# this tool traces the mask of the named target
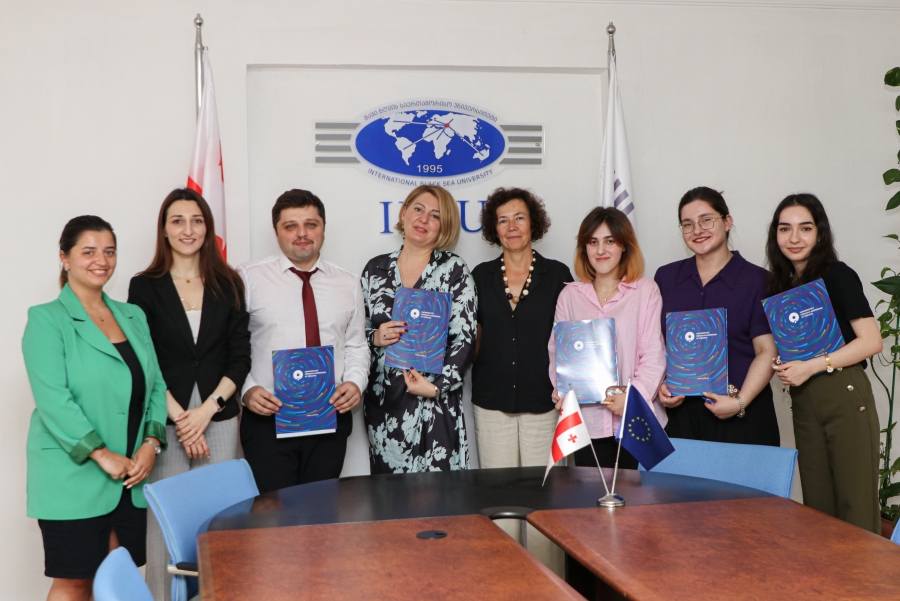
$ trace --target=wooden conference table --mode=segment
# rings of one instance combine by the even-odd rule
[[[777,549],[781,555],[794,556],[811,577],[833,569],[829,562],[862,562],[875,566],[864,575],[885,590],[892,573],[882,570],[887,562],[900,567],[900,547],[794,503],[754,489],[699,478],[621,470],[617,490],[629,505],[613,510],[595,507],[603,488],[596,468],[556,467],[542,488],[543,467],[358,477],[307,484],[263,495],[220,513],[198,539],[201,592],[204,601],[240,599],[391,599],[571,599],[574,591],[482,516],[525,518],[567,551],[567,581],[591,598],[622,594],[633,599],[684,598],[670,592],[690,589],[689,598],[729,598],[714,593],[717,581],[737,579],[745,598],[767,598],[753,593],[762,583],[785,591],[803,575],[784,567],[768,575],[758,557]],[[742,545],[775,538],[772,549],[762,549],[722,567],[729,552],[746,555]],[[432,540],[415,537],[424,530],[442,530],[448,536]],[[806,590],[810,597],[823,598],[817,583]],[[665,571],[666,564],[679,561],[680,569]],[[856,580],[862,573],[836,572]],[[597,585],[594,575],[609,584]],[[790,526],[799,518],[803,526]]]

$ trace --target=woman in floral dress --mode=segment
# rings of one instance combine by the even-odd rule
[[[403,235],[404,243],[400,250],[373,258],[368,262],[361,277],[365,303],[367,336],[372,351],[369,382],[364,398],[364,415],[369,439],[371,473],[400,473],[467,469],[469,465],[468,447],[462,403],[464,376],[473,358],[476,333],[476,298],[474,281],[466,264],[459,256],[448,251],[457,243],[460,229],[459,209],[451,194],[440,186],[418,186],[404,201],[396,229]],[[397,342],[406,330],[405,323],[391,320],[395,292],[402,287],[448,292],[452,299],[444,366],[441,374],[424,374],[412,368],[406,370],[385,366],[385,348]]]

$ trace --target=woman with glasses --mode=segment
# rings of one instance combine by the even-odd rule
[[[761,302],[764,297],[767,272],[728,248],[729,234],[734,224],[725,201],[719,192],[707,187],[699,187],[686,192],[679,204],[679,227],[686,245],[695,256],[659,268],[654,276],[663,297],[663,314],[725,307],[727,314],[729,395],[712,394],[688,397],[671,393],[664,381],[659,390],[659,399],[668,412],[667,432],[671,437],[722,442],[779,446],[780,438],[770,382],[772,372],[771,364],[777,352]]]
[[[873,532],[880,533],[881,527],[878,493],[879,423],[870,382],[864,371],[866,359],[882,350],[883,344],[879,328],[865,295],[860,278],[854,270],[838,259],[827,214],[818,198],[810,193],[787,196],[777,207],[769,228],[766,252],[770,270],[767,292],[776,294],[821,278],[829,295],[845,344],[838,351],[804,361],[794,361],[772,366],[783,383],[790,386],[793,419],[804,504]]]

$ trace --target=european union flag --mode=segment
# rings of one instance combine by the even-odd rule
[[[645,400],[637,389],[633,386],[629,386],[626,406],[621,425],[616,434],[617,441],[621,438],[623,447],[631,453],[645,469],[650,470],[675,450],[667,435]]]

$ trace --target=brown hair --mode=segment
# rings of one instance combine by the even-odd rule
[[[218,248],[216,239],[214,219],[210,207],[203,197],[194,190],[185,188],[173,190],[164,200],[158,215],[156,248],[154,257],[151,263],[140,275],[156,279],[164,276],[170,272],[173,262],[172,250],[166,235],[167,212],[173,203],[182,200],[195,202],[199,207],[206,226],[206,235],[200,250],[200,273],[205,287],[218,299],[223,298],[222,282],[228,286],[234,297],[234,307],[240,310],[244,304],[244,286],[241,278],[234,269],[227,264]]]
[[[116,236],[110,224],[102,218],[92,215],[83,215],[70,219],[64,227],[59,240],[59,250],[67,255],[77,243],[84,232],[91,231],[99,232],[108,231],[112,234],[115,243],[116,241]],[[59,278],[60,289],[63,288],[68,281],[68,274],[65,268],[61,268]]]
[[[323,202],[315,195],[310,191],[299,189],[293,189],[283,193],[276,201],[272,209],[272,218],[273,228],[277,228],[277,224],[284,209],[291,208],[304,208],[310,206],[315,207],[324,224],[326,220],[325,217],[325,208]]]
[[[501,188],[496,189],[489,195],[483,208],[481,218],[483,239],[492,245],[501,245],[497,231],[497,210],[502,206],[514,200],[522,200],[528,211],[531,224],[531,241],[534,242],[541,239],[549,230],[551,222],[541,199],[528,190],[520,188]]]
[[[417,198],[426,193],[430,193],[438,199],[440,215],[440,232],[435,245],[435,250],[444,251],[452,249],[458,241],[461,226],[459,208],[451,193],[441,186],[433,185],[421,185],[412,190],[402,204],[401,213]],[[402,219],[398,219],[395,229],[403,235]]]
[[[593,282],[596,272],[587,256],[587,247],[595,231],[603,224],[607,224],[614,240],[624,248],[621,260],[618,266],[618,276],[625,282],[633,282],[643,275],[644,267],[644,259],[637,240],[633,227],[625,214],[614,208],[599,207],[594,209],[585,217],[580,226],[577,241],[575,256],[575,271],[578,278],[585,282]]]

